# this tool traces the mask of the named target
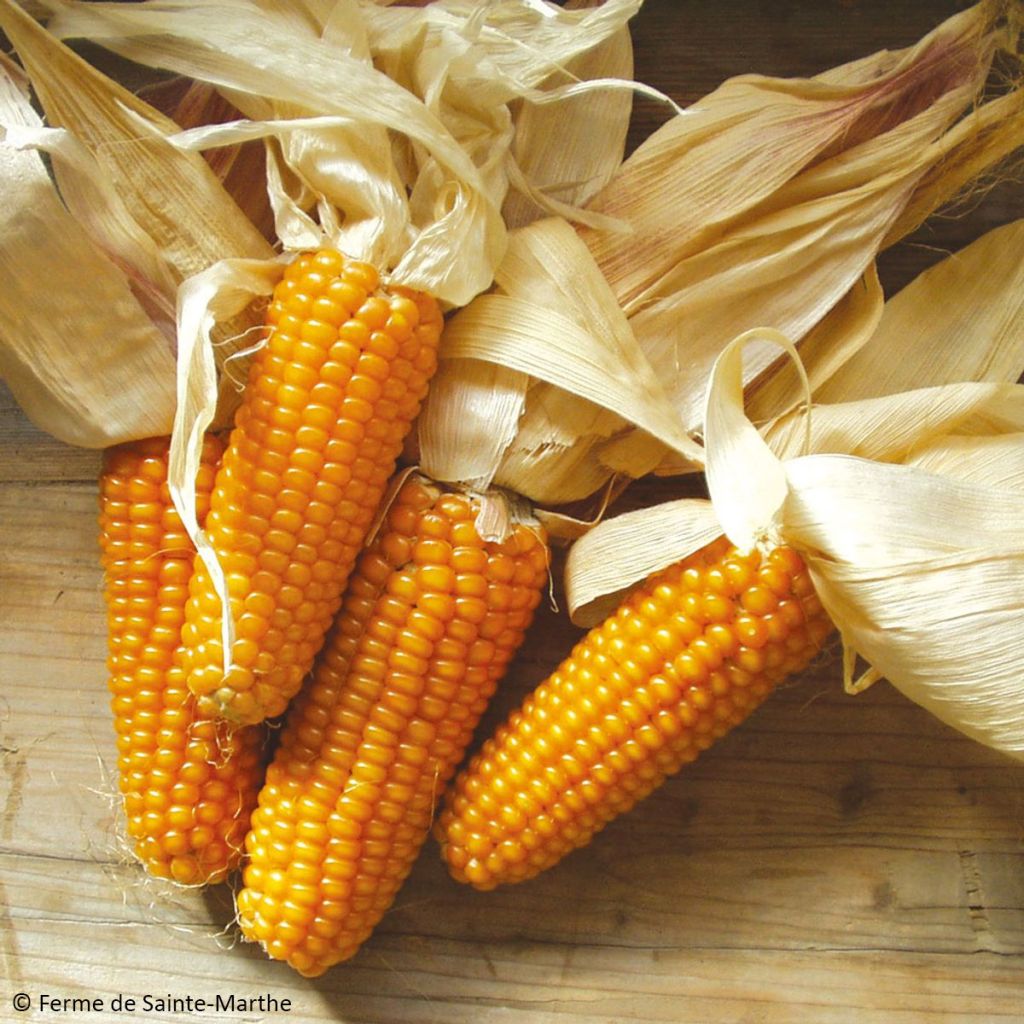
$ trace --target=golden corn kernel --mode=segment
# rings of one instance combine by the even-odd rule
[[[118,743],[119,786],[136,855],[150,873],[188,885],[220,881],[237,865],[260,779],[263,732],[257,728],[236,729],[202,715],[184,683],[180,635],[188,593],[186,583],[193,557],[167,490],[168,440],[154,439],[115,447],[106,453],[100,484],[100,543],[108,614],[110,689]],[[197,504],[201,512],[207,503],[222,445],[210,435],[203,446],[201,470],[197,478]],[[152,521],[161,523],[156,532],[143,528]]]
[[[202,559],[196,558],[192,593],[186,609],[186,667],[188,682],[205,712],[248,724],[282,712],[308,672],[339,604],[344,587],[434,368],[443,319],[433,299],[402,287],[380,294],[377,271],[331,250],[297,256],[275,291],[268,312],[269,341],[253,358],[248,388],[211,494],[208,534],[229,579],[230,608],[237,630],[226,675],[221,639],[221,607]],[[396,374],[403,353],[410,372]],[[136,515],[152,514],[140,503]],[[247,552],[249,561],[232,557]]]
[[[478,505],[465,495],[449,494],[414,477],[399,492],[376,539],[362,555],[350,581],[342,609],[310,681],[291,708],[246,841],[249,860],[237,906],[243,934],[306,975],[315,975],[353,955],[391,904],[429,830],[439,793],[454,771],[487,700],[521,642],[547,579],[547,550],[540,532],[516,525],[514,553],[493,558],[499,546],[481,539],[472,527]],[[460,576],[476,573],[486,594],[492,565],[498,563],[517,598],[515,609],[497,612],[496,639],[480,640],[480,623],[489,613],[485,599],[483,613],[449,593],[456,559]],[[486,669],[471,681],[466,662],[471,650],[486,656]],[[288,874],[274,874],[279,864]]]
[[[617,613],[590,632],[556,671],[512,714],[452,783],[435,830],[452,877],[483,889],[531,878],[589,840],[610,820],[629,808],[748,715],[781,678],[808,665],[831,630],[802,561],[792,549],[778,548],[763,560],[757,552],[742,555],[722,539],[653,577],[626,599]]]

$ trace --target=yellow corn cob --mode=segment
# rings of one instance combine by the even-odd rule
[[[291,708],[245,844],[249,858],[237,904],[243,934],[309,977],[353,955],[392,902],[429,830],[438,794],[455,769],[488,700],[522,640],[547,578],[547,548],[539,529],[518,524],[504,543],[483,542],[474,526],[477,502],[413,478],[402,487],[380,533],[363,555],[348,587],[341,613],[312,678]]]
[[[118,774],[129,834],[136,856],[152,874],[188,884],[218,882],[237,865],[260,781],[262,728],[237,729],[199,714],[185,683],[180,638],[194,549],[170,501],[167,485],[168,440],[154,439],[112,448],[106,453],[100,483],[100,541],[109,627],[109,678],[118,750]],[[198,515],[204,517],[222,445],[211,437],[206,438],[196,485]]]
[[[592,838],[609,821],[632,806],[751,713],[779,681],[807,666],[832,629],[801,560],[790,548],[776,548],[763,561],[757,552],[742,555],[723,539],[653,577],[626,599],[617,612],[587,635],[564,662],[489,739],[451,786],[435,829],[452,876],[482,889],[531,878]]]
[[[221,607],[201,558],[196,559],[184,634],[188,683],[204,711],[249,724],[282,712],[308,672],[337,608],[346,582],[434,370],[442,320],[437,304],[429,297],[397,286],[383,292],[374,268],[325,250],[299,256],[287,269],[269,307],[267,344],[254,357],[246,393],[212,493],[207,532],[226,576],[235,631],[229,674],[224,674]]]

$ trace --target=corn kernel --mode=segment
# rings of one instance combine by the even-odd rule
[[[203,716],[185,685],[185,649],[179,646],[193,553],[179,540],[180,524],[167,490],[168,441],[157,439],[119,446],[107,452],[100,481],[100,543],[108,611],[110,688],[118,746],[119,785],[135,854],[150,873],[189,885],[220,881],[238,864],[247,822],[259,788],[261,728],[232,729]],[[222,445],[210,436],[202,449],[202,470],[197,477],[197,507],[201,510],[207,503]],[[251,568],[252,557],[241,551],[229,561],[229,586],[236,587],[235,570]],[[242,652],[253,642],[249,634],[252,619],[243,617]],[[139,524],[151,520],[161,524],[154,532],[141,533]],[[144,506],[145,515],[131,514],[133,500]],[[132,615],[125,616],[123,595],[130,595]],[[153,505],[161,506],[160,517],[153,517]],[[124,543],[134,538],[130,551]]]
[[[759,704],[783,675],[804,668],[832,628],[809,584],[809,574],[795,551],[777,548],[762,565],[759,553],[741,554],[721,539],[682,562],[654,576],[630,595],[616,614],[591,631],[549,679],[516,709],[451,785],[436,830],[452,877],[485,890],[532,877],[589,840],[611,819],[634,804],[744,718]],[[529,851],[516,838],[529,833]]]
[[[454,771],[495,683],[513,656],[531,617],[529,611],[490,611],[485,599],[451,594],[458,581],[474,576],[481,581],[471,589],[487,595],[492,565],[499,564],[513,577],[524,564],[530,569],[519,586],[541,595],[547,579],[547,555],[536,556],[543,540],[520,525],[515,531],[529,534],[513,553],[493,562],[496,545],[480,539],[473,527],[475,504],[413,477],[400,489],[375,540],[360,557],[335,625],[309,684],[286,723],[249,835],[250,864],[237,905],[243,933],[305,974],[315,975],[354,954],[393,900],[427,834],[441,788]],[[276,863],[318,865],[322,874],[292,872],[286,885],[274,882]],[[501,854],[511,864],[523,863],[527,849],[510,843]],[[267,827],[281,838],[278,852],[258,838]],[[480,623],[494,614],[495,639],[482,639]],[[487,668],[472,681],[466,667],[471,654]],[[454,549],[451,538],[458,526],[468,526]],[[300,785],[307,796],[296,800],[285,795]],[[327,927],[320,922],[344,922],[345,927]],[[451,567],[457,550],[459,575]],[[278,906],[295,908],[276,916]]]
[[[243,609],[252,616],[239,640],[259,642],[263,654],[259,686],[236,687],[246,677],[224,676],[222,654],[199,638],[220,636],[221,606],[204,563],[196,559],[194,589],[186,607],[189,684],[205,712],[246,724],[281,713],[307,673],[339,601],[410,424],[423,399],[436,356],[423,357],[423,349],[436,349],[443,320],[431,298],[405,289],[389,297],[374,294],[379,284],[374,269],[329,250],[297,256],[273,295],[269,320],[275,326],[266,346],[254,355],[247,392],[211,495],[209,536],[222,564],[236,551],[280,555],[273,567],[261,561],[261,572],[239,571],[231,589],[230,610],[237,626]],[[401,404],[385,397],[383,384],[395,374],[400,350],[413,365],[403,384]],[[145,523],[160,511],[158,503],[133,502],[134,516]],[[308,566],[307,581],[290,587],[280,585],[296,565]],[[289,641],[273,647],[266,640],[274,629]],[[311,569],[334,562],[334,572]]]

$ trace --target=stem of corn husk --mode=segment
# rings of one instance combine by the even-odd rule
[[[513,249],[497,276],[498,287],[518,300],[504,305],[486,295],[458,315],[452,328],[473,333],[477,357],[503,363],[502,346],[511,331],[525,349],[524,323],[536,324],[538,348],[557,349],[550,339],[565,326],[564,273],[588,282],[594,298],[570,306],[576,338],[563,346],[572,353],[588,349],[580,332],[591,334],[593,348],[609,346],[598,325],[616,323],[615,352],[630,351],[629,364],[645,363],[658,384],[649,392],[652,408],[668,403],[684,431],[670,440],[650,430],[625,394],[615,406],[568,382],[558,354],[524,378],[521,360],[509,374],[488,371],[500,394],[489,407],[468,360],[449,350],[419,426],[420,458],[456,478],[463,469],[552,505],[586,498],[617,475],[689,471],[701,466],[702,395],[713,360],[732,337],[763,324],[814,347],[818,354],[811,372],[816,387],[829,378],[871,333],[883,305],[872,262],[879,249],[1019,143],[1020,89],[987,104],[978,99],[995,52],[1016,47],[1016,38],[1001,20],[1002,6],[985,2],[953,18],[909,50],[875,55],[802,82],[748,76],[732,80],[658,131],[625,164],[588,208],[629,223],[629,233],[581,227],[577,241],[552,229],[545,240],[549,258],[525,272]],[[458,438],[480,433],[471,417],[493,426],[490,467],[478,452],[461,467]],[[744,383],[756,383],[778,359],[776,346],[761,344],[747,355]]]

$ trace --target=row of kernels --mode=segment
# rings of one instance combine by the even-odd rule
[[[727,658],[745,651],[725,626],[734,614],[725,596],[767,607],[758,587],[771,586],[773,597],[789,597],[788,582],[801,567],[790,551],[770,556],[765,574],[755,576],[760,560],[755,556],[729,558],[706,572],[710,552],[653,579],[579,646],[562,666],[484,747],[457,785],[447,813],[446,856],[454,873],[482,887],[530,876],[557,859],[625,807],[633,803],[743,717],[771,687],[769,682],[747,678],[734,694],[735,679],[720,670]],[[528,816],[502,812],[524,792],[522,778],[532,775],[549,816],[573,824],[547,846],[525,855],[523,844],[508,837],[530,829]],[[822,620],[813,638],[802,627],[805,613],[799,606],[778,619],[788,630],[767,629],[775,663],[793,669],[807,663],[828,628]],[[627,666],[637,638],[653,626],[659,656],[669,659],[648,686],[636,685],[637,672],[617,673],[612,665]],[[631,635],[633,647],[618,640],[623,631]],[[709,623],[701,636],[694,620]],[[681,605],[684,610],[682,620],[670,610]],[[663,625],[671,616],[677,629]],[[721,559],[721,544],[711,552]],[[519,759],[506,756],[511,747]]]

